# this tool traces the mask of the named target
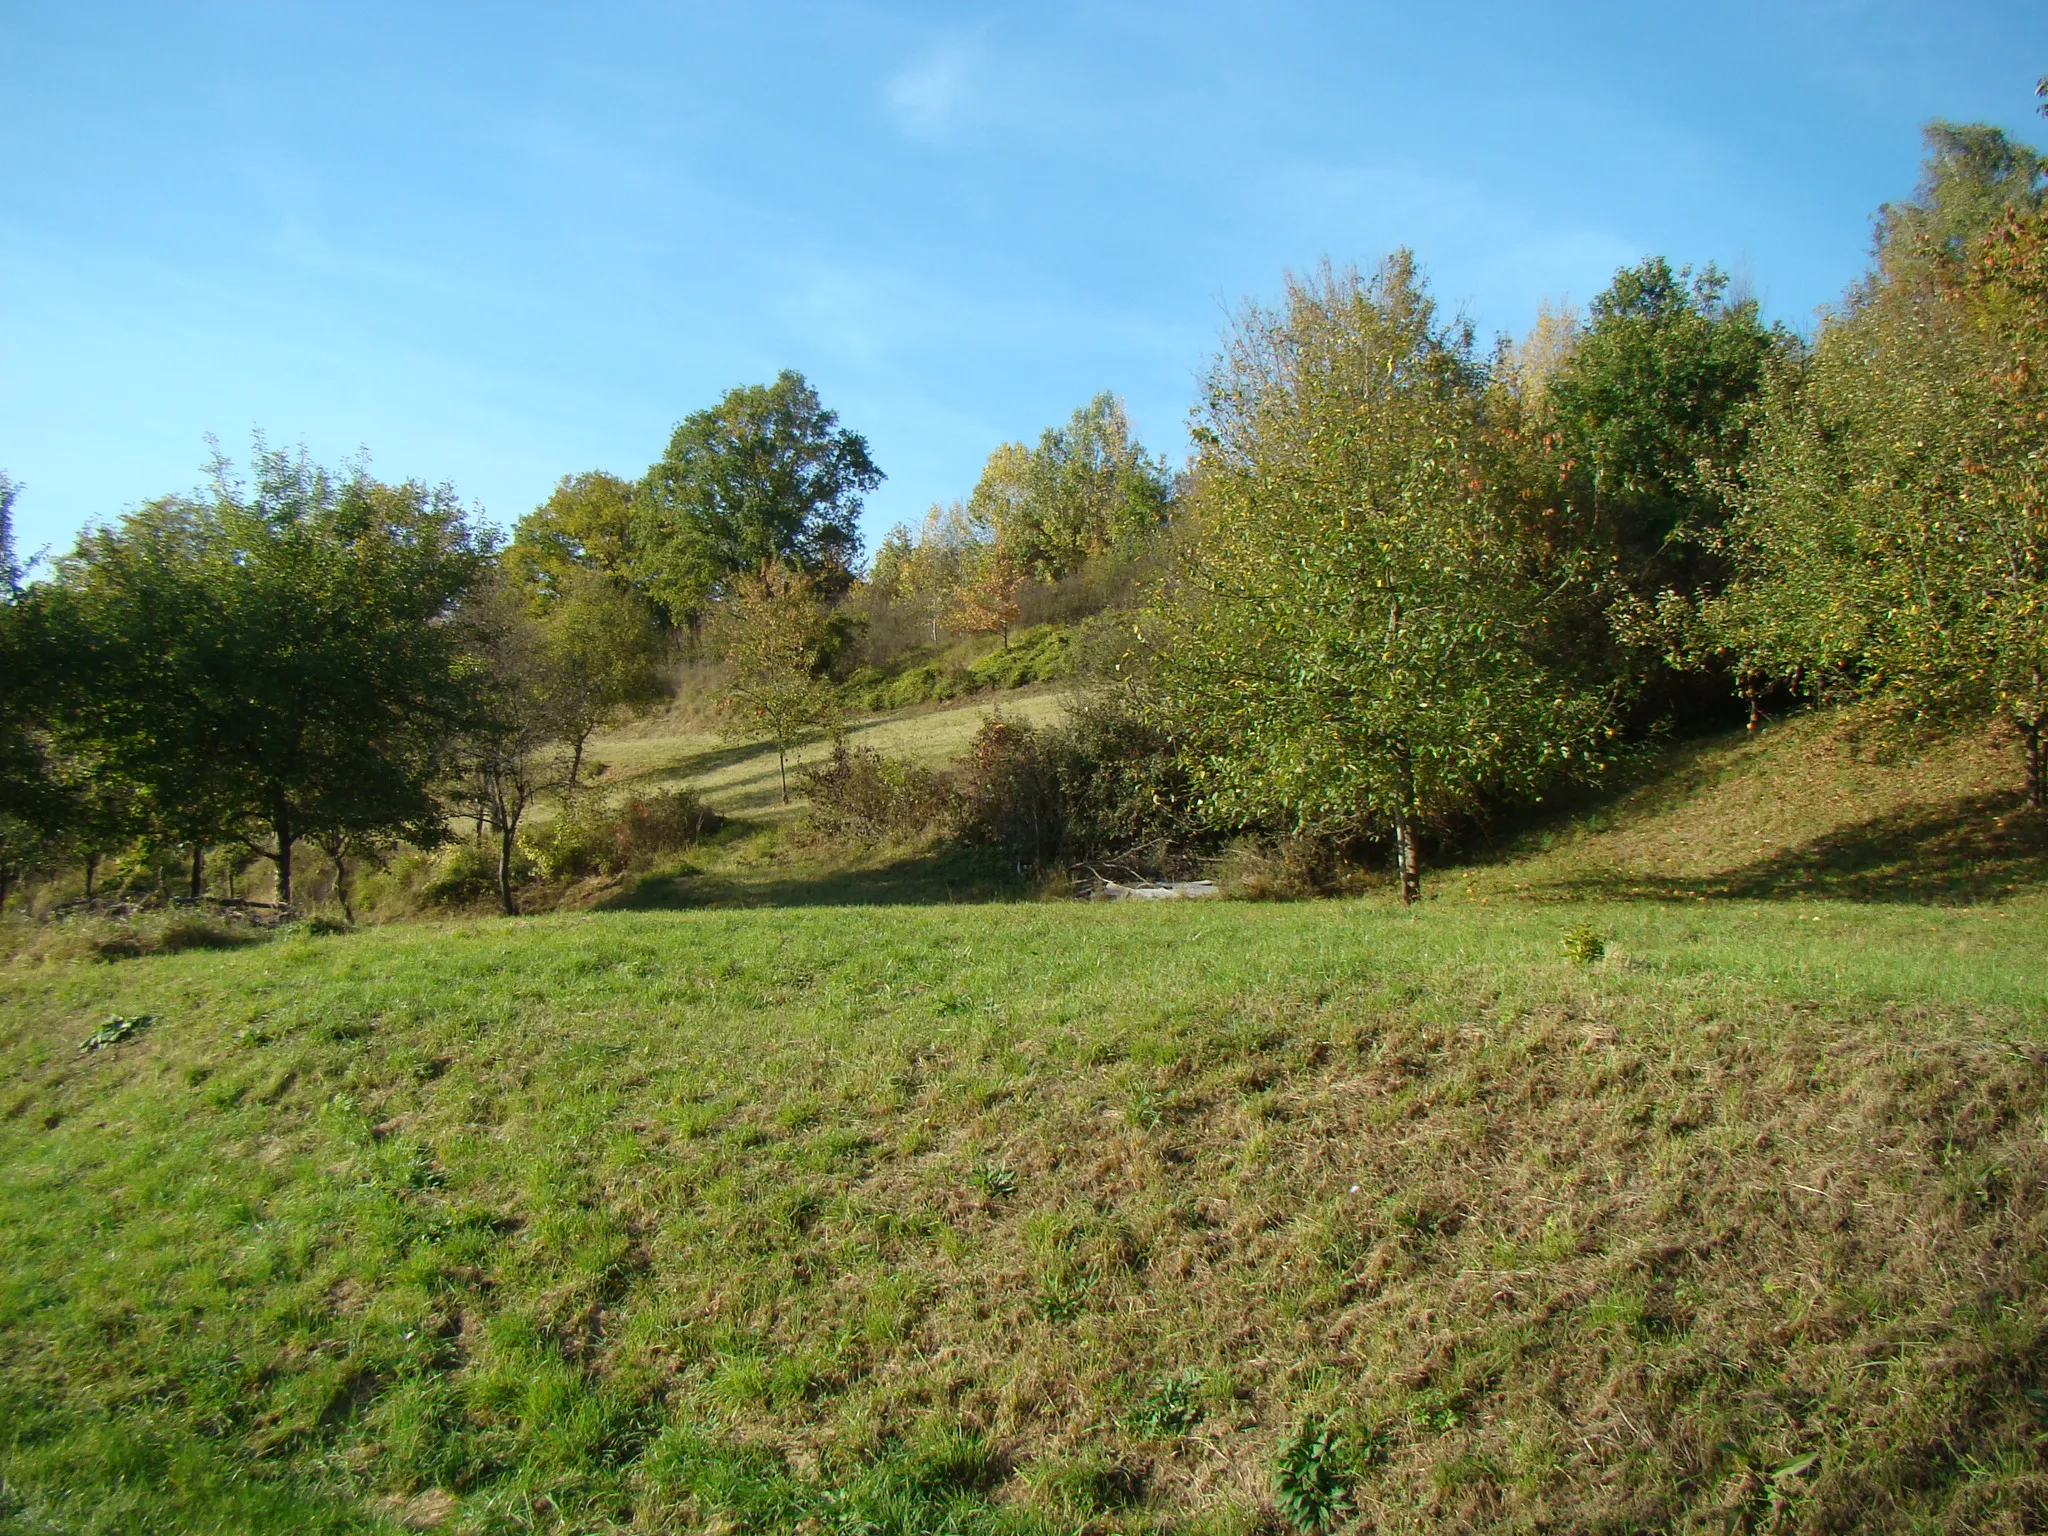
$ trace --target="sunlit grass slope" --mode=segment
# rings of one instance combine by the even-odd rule
[[[1513,840],[1497,861],[1457,873],[1448,890],[1677,898],[1736,896],[1767,898],[1841,897],[1856,900],[1974,901],[2048,886],[2048,819],[2024,811],[2018,750],[2004,731],[1958,739],[1909,760],[1887,760],[1861,739],[1853,712],[1822,710],[1750,735],[1742,732],[1688,744],[1659,757],[1641,785],[1614,800]]]
[[[1331,1419],[1341,1518],[1382,1530],[2027,1530],[2048,1518],[2048,1119],[2048,909],[2036,898],[1976,909],[1720,901],[1627,905],[1497,901],[1491,905],[998,905],[603,914],[285,939],[246,950],[0,972],[0,1523],[26,1530],[874,1531],[1251,1531],[1272,1520],[1275,1451],[1303,1420]],[[76,1044],[111,1012],[156,1020],[128,1042],[84,1056]],[[1600,964],[1564,959],[1560,931],[1584,924],[1612,941]]]
[[[642,790],[673,784],[687,784],[725,814],[774,814],[780,807],[778,762],[773,747],[729,741],[706,729],[695,718],[675,720],[659,717],[593,740],[590,754],[607,767],[604,783]],[[851,722],[845,734],[849,743],[908,760],[936,766],[962,755],[990,714],[1034,725],[1056,721],[1065,710],[1065,695],[1057,690],[984,695],[963,703],[875,715]],[[791,769],[829,754],[829,742],[820,741],[802,749],[792,757]]]

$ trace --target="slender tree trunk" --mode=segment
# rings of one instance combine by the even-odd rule
[[[498,874],[498,883],[502,906],[506,915],[517,915],[517,908],[513,894],[511,878],[512,859],[516,832],[516,817],[506,817],[500,827]]]
[[[96,873],[101,856],[98,851],[88,851],[85,857],[84,867],[85,899],[89,905],[95,897]]]
[[[1413,903],[1420,897],[1419,857],[1413,821],[1404,807],[1396,811],[1394,818],[1394,847],[1396,871],[1401,899],[1405,906]]]
[[[1399,753],[1399,779],[1394,821],[1395,861],[1401,899],[1405,907],[1420,898],[1419,854],[1413,817],[1414,794],[1411,762],[1404,748]]]
[[[288,909],[292,903],[292,859],[294,839],[289,816],[281,816],[273,823],[278,850],[273,857],[276,865],[279,903]]]
[[[781,804],[789,804],[786,767],[786,752],[784,748],[778,745],[778,762],[781,786]]]
[[[575,734],[572,755],[572,762],[567,781],[566,792],[573,794],[578,785],[581,764],[589,731]]]
[[[336,893],[344,912],[345,920],[353,925],[354,919],[350,890],[350,873],[347,859],[340,853],[330,849],[330,857],[334,864],[336,875]]]
[[[196,841],[192,846],[189,897],[196,902],[201,898],[204,861],[204,845]]]
[[[2048,721],[2037,718],[2030,722],[2018,724],[2026,759],[2026,792],[2028,805],[2037,810],[2048,808],[2048,760],[2048,729]]]

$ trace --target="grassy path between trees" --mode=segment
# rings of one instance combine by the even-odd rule
[[[1535,904],[1109,906],[1036,903],[601,914],[292,937],[238,951],[0,971],[0,1523],[20,1530],[1251,1531],[1274,1519],[1274,1467],[1298,1425],[1328,1423],[1327,1454],[1292,1468],[1375,1529],[2017,1529],[2048,1511],[2048,965],[2048,902],[1949,909],[1816,903]],[[1611,941],[1597,965],[1564,959],[1559,935],[1584,925]],[[117,1046],[77,1049],[111,1013],[154,1020]]]

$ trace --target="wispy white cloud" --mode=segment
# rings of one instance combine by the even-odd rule
[[[955,39],[931,47],[889,78],[884,95],[891,117],[905,135],[930,144],[951,141],[972,110],[976,101],[975,79],[983,52],[977,44]]]

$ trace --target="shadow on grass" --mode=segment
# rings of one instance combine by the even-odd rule
[[[688,868],[648,875],[600,906],[600,910],[628,911],[819,906],[972,904],[1016,900],[1031,894],[1029,883],[992,867],[986,858],[970,850],[942,847],[875,864],[817,870],[778,864],[754,870],[705,871]]]
[[[1619,871],[1591,873],[1544,882],[1548,890],[1570,895],[1675,899],[1715,897],[1967,904],[2004,899],[2028,888],[2048,886],[2048,815],[2028,809],[2019,794],[1972,794],[1936,806],[1912,806],[1865,821],[1768,857],[1707,876],[1676,878]]]

